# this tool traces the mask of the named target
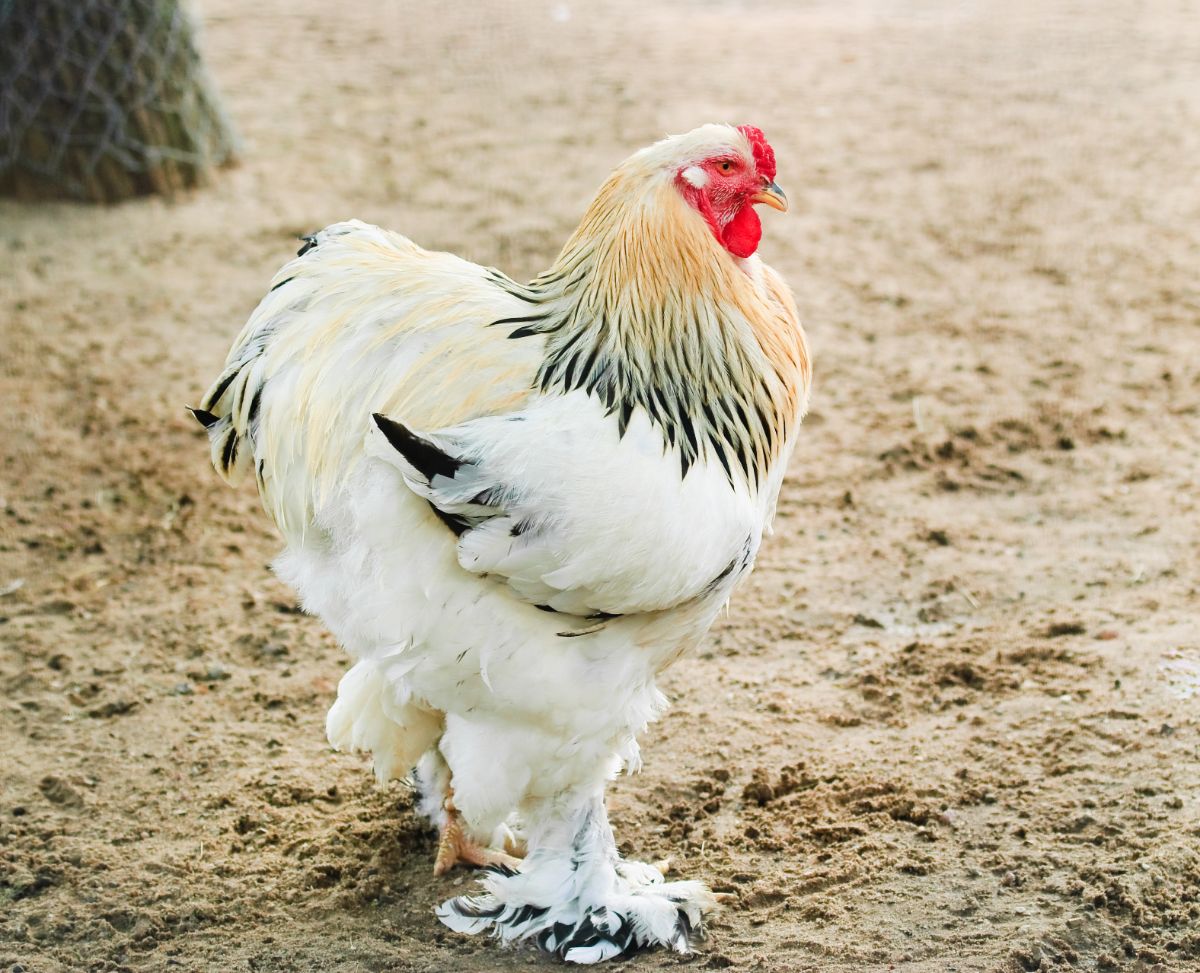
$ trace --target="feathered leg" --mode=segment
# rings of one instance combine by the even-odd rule
[[[433,749],[422,758],[414,775],[418,790],[418,808],[439,830],[439,838],[433,872],[437,876],[444,874],[459,864],[478,867],[497,867],[507,870],[516,870],[524,850],[506,827],[502,826],[493,840],[500,839],[504,845],[503,851],[475,841],[466,830],[460,813],[454,804],[450,770],[440,752]]]
[[[619,859],[600,787],[573,800],[547,802],[530,814],[529,853],[517,872],[497,872],[484,879],[484,895],[462,896],[443,903],[437,914],[443,923],[457,931],[473,935],[487,930],[506,942],[533,938],[540,948],[570,962],[593,963],[661,945],[686,954],[706,912],[716,905],[712,893],[699,882],[666,882],[656,866]]]
[[[509,835],[505,836],[505,851],[484,846],[470,838],[464,828],[462,818],[453,802],[453,789],[448,789],[443,806],[446,814],[446,823],[441,826],[437,854],[433,870],[435,875],[441,875],[460,864],[478,867],[496,867],[506,870],[516,870],[522,860],[508,850],[519,850],[509,840]]]

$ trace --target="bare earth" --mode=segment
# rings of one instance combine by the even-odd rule
[[[1200,10],[1191,3],[691,3],[438,5],[204,0],[208,61],[246,141],[243,164],[190,198],[98,208],[0,203],[2,465],[0,483],[0,970],[507,971],[548,961],[443,931],[430,910],[474,879],[430,876],[434,845],[401,785],[377,789],[361,759],[328,751],[322,720],[345,662],[336,644],[266,569],[278,546],[252,492],[230,492],[213,475],[200,429],[186,416],[298,233],[355,215],[526,277],[547,264],[610,166],[653,138],[711,120],[757,123],[773,140],[793,214],[767,214],[763,255],[793,283],[816,350],[815,400],[764,556],[701,652],[665,677],[674,708],[645,738],[646,771],[612,787],[613,817],[624,848],[733,895],[695,956],[645,955],[632,968],[858,971],[1200,970]]]

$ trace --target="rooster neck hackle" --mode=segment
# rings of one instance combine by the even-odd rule
[[[493,326],[511,327],[510,338],[545,335],[546,352],[533,384],[546,393],[583,390],[601,401],[624,435],[634,411],[640,407],[663,435],[665,448],[679,448],[682,475],[705,457],[720,461],[729,478],[757,488],[800,417],[808,380],[808,360],[802,331],[794,322],[789,297],[771,285],[757,260],[737,261],[717,244],[703,220],[688,206],[669,178],[627,165],[617,170],[602,188],[553,266],[524,286],[496,273],[493,280],[530,306],[529,314],[497,320]]]

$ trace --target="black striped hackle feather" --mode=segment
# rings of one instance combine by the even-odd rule
[[[530,314],[495,320],[493,326],[510,328],[509,338],[517,339],[540,334],[546,336],[546,356],[537,373],[534,386],[548,393],[581,390],[599,400],[616,420],[622,437],[635,411],[641,408],[663,435],[665,448],[678,447],[682,477],[706,454],[720,462],[731,482],[737,476],[756,487],[789,433],[790,416],[778,406],[783,379],[745,345],[747,328],[736,321],[736,311],[703,300],[636,307],[629,303],[608,304],[591,284],[593,276],[585,254],[577,263],[555,269],[523,286],[494,270],[491,279],[509,293],[530,305]]]

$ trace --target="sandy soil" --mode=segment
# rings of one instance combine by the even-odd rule
[[[755,122],[774,141],[794,213],[768,219],[763,254],[793,282],[817,352],[815,404],[782,498],[776,536],[701,655],[678,664],[665,683],[676,705],[645,739],[646,771],[613,787],[613,818],[627,851],[675,864],[734,896],[695,957],[645,956],[633,966],[842,971],[1200,970],[1200,283],[1200,14],[1193,3],[1054,3],[641,3],[590,12],[579,2],[449,10],[358,2],[204,0],[209,62],[246,140],[244,163],[195,197],[109,208],[0,204],[3,435],[0,439],[0,968],[17,970],[498,970],[546,961],[444,932],[430,908],[472,877],[431,878],[432,844],[401,785],[376,789],[361,760],[328,752],[321,723],[344,662],[335,643],[266,570],[277,545],[251,492],[228,491],[210,471],[201,432],[186,415],[298,233],[353,214],[524,276],[548,262],[611,164],[658,135],[714,119]]]

